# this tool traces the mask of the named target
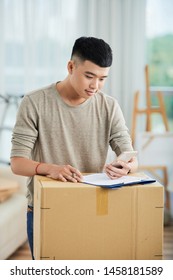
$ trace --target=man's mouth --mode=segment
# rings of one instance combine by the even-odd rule
[[[84,91],[86,92],[88,96],[93,96],[95,93],[95,91],[87,90]]]

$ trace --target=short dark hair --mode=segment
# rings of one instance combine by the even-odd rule
[[[82,61],[88,60],[96,64],[101,67],[110,67],[112,64],[113,57],[111,48],[104,40],[93,37],[79,37],[75,42],[72,50],[71,59],[75,56],[79,57]]]

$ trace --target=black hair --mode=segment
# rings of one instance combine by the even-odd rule
[[[72,60],[73,56],[79,57],[82,61],[88,60],[96,64],[101,67],[110,67],[112,64],[113,57],[111,48],[104,40],[93,37],[79,37],[75,42],[72,51],[71,58]]]

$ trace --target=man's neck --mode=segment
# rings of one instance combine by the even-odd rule
[[[63,80],[63,81],[56,84],[57,91],[58,91],[61,97],[64,101],[64,102],[68,104],[68,105],[75,106],[79,105],[86,101],[87,100],[83,98],[78,95],[71,86],[68,80],[68,79]]]

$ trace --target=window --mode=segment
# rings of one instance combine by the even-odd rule
[[[62,69],[66,69],[64,63],[68,60],[71,49],[70,48],[75,36],[77,6],[77,0],[67,1],[58,1],[52,0],[48,1],[44,1],[44,5],[41,0],[35,1],[28,1],[20,0],[17,6],[15,1],[6,0],[1,8],[3,9],[3,19],[1,19],[3,28],[4,62],[5,71],[3,84],[4,82],[5,93],[25,93],[29,91],[56,81],[57,79],[61,79],[67,73],[62,73]],[[69,25],[71,28],[71,33],[67,31]],[[67,9],[67,4],[69,9]]]
[[[155,94],[157,90],[163,91],[164,96],[164,100],[166,108],[169,124],[169,129],[173,131],[173,50],[173,18],[172,14],[173,8],[173,0],[147,0],[146,19],[147,50],[147,63],[149,66],[149,76],[151,88],[152,96],[152,101],[153,105],[157,105],[157,99]],[[153,129],[159,132],[164,128],[163,124],[159,115],[155,115],[153,118]]]

